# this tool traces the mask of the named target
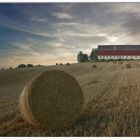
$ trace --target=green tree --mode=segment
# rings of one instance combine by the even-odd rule
[[[82,62],[83,62],[83,53],[84,52],[80,51],[77,56],[77,59],[79,63]]]
[[[87,62],[88,60],[88,55],[87,54],[83,54],[83,62]]]
[[[27,66],[24,64],[19,64],[17,68],[25,68]]]
[[[33,67],[33,64],[27,64],[27,67]]]
[[[88,55],[87,54],[83,54],[83,53],[84,52],[80,51],[77,56],[77,60],[79,63],[82,62],[87,62],[88,60]]]
[[[98,60],[97,51],[96,49],[92,49],[91,53],[89,57],[89,58],[92,62],[93,59],[94,61]]]

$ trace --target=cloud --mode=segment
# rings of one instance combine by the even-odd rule
[[[70,14],[64,13],[53,13],[52,15],[59,19],[73,19],[73,18]]]
[[[140,3],[111,3],[108,5],[107,3],[106,6],[107,4],[109,9],[109,10],[114,12],[115,14],[115,12],[118,13],[126,13],[124,14],[133,13],[139,13],[140,11],[139,7],[140,9]]]
[[[46,18],[33,17],[32,17],[31,19],[32,21],[41,22],[45,22],[49,20]]]
[[[124,22],[123,25],[123,27],[127,29],[129,32],[130,33],[135,35],[140,34],[140,16],[136,16],[138,17],[134,17],[130,19],[129,20]]]

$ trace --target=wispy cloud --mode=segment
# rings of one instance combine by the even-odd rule
[[[64,13],[52,13],[52,15],[59,19],[73,19],[73,18],[70,14]]]
[[[39,22],[44,22],[48,21],[47,18],[43,18],[33,17],[31,19],[34,23],[34,21]]]

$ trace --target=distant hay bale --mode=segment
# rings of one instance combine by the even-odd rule
[[[113,61],[114,64],[116,64],[116,61]]]
[[[61,62],[60,65],[63,65]]]
[[[66,65],[70,65],[70,63],[66,63]]]
[[[128,64],[126,64],[126,68],[131,68],[131,66],[128,62]]]
[[[123,61],[119,61],[119,64],[123,64]]]
[[[94,63],[92,67],[92,68],[96,68],[97,67]]]
[[[50,70],[42,73],[37,76],[28,83],[24,88],[20,96],[19,102],[19,106],[21,115],[25,121],[33,125],[34,126],[39,126],[46,127],[50,129],[55,129],[64,128],[69,126],[73,124],[80,116],[82,111],[83,105],[83,95],[81,87],[75,79],[75,78],[63,71],[54,70]]]

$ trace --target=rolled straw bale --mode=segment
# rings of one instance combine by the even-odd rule
[[[118,63],[116,62],[118,61],[113,61],[114,64]]]
[[[119,61],[119,64],[123,64],[123,61]]]
[[[70,64],[71,63],[67,63],[65,64],[69,66]]]
[[[92,67],[95,68],[97,67],[94,63]]]
[[[126,68],[131,68],[131,66],[128,62],[126,65]]]
[[[75,122],[80,116],[82,111],[83,105],[83,95],[82,90],[80,86],[73,76],[63,71],[54,70],[50,70],[42,73],[37,76],[28,83],[24,88],[20,96],[19,102],[19,106],[21,115],[25,121],[33,125],[34,126],[44,126],[51,129],[65,128],[65,127],[69,126]]]

